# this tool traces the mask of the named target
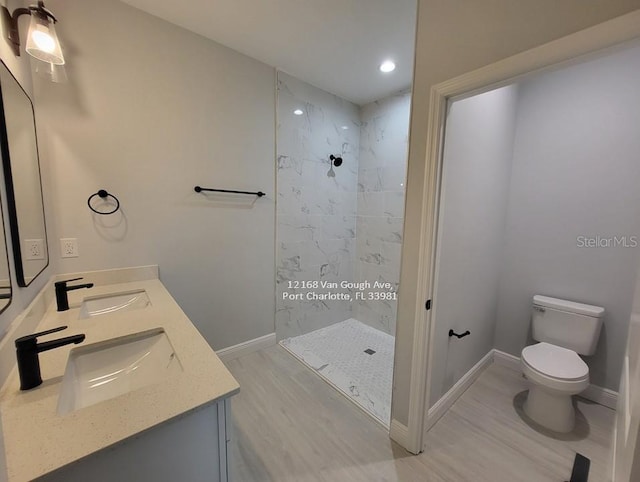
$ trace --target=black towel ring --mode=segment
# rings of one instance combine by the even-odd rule
[[[89,197],[87,201],[88,207],[95,213],[102,215],[109,215],[114,213],[120,209],[120,203],[117,197],[103,189],[101,189]],[[114,199],[116,203],[116,205],[114,209],[110,211],[106,212],[97,211],[91,204],[92,199],[96,196],[98,196],[103,199],[110,197]]]

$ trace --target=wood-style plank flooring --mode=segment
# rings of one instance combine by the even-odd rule
[[[576,450],[591,458],[590,482],[608,481],[610,448],[614,419],[614,411],[586,401],[578,401],[578,425],[576,431],[560,440],[530,426],[519,416],[527,385],[518,372],[492,364],[427,435],[427,450],[418,456],[413,456],[389,439],[386,430],[278,345],[228,362],[229,369],[240,383],[241,393],[232,400],[234,425],[232,453],[232,475],[234,482],[281,481],[299,482],[314,481],[347,482],[353,481],[448,482],[558,482],[568,480]]]

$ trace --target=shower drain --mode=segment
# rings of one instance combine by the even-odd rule
[[[363,351],[369,355],[372,355],[376,353],[376,351],[370,348],[367,349]]]

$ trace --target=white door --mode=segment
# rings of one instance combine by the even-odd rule
[[[640,267],[636,282],[634,301],[630,322],[627,344],[619,393],[616,418],[616,436],[613,455],[614,467],[613,482],[640,482]]]

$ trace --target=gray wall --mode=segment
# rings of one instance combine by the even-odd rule
[[[513,148],[518,88],[514,85],[452,103],[447,118],[439,232],[436,290],[434,297],[433,317],[437,321],[432,362],[434,367],[429,404],[432,405],[493,347],[499,292],[499,282]],[[462,339],[448,336],[449,328],[461,333],[469,329],[472,334]]]
[[[50,188],[50,245],[60,273],[158,263],[164,284],[215,350],[274,332],[275,268],[274,264],[275,170],[275,71],[271,67],[114,0],[73,2],[52,0],[46,4],[59,17],[58,34],[64,42],[69,82],[61,85],[38,79],[34,86],[43,162],[47,164],[45,182]],[[101,187],[119,196],[123,209],[112,216],[93,215],[86,206],[87,197]],[[255,200],[249,197],[205,196],[192,192],[196,184],[212,187],[266,191],[267,197]],[[59,237],[78,238],[80,258],[59,259]]]
[[[515,355],[529,342],[531,297],[536,293],[603,306],[607,311],[596,355],[587,359],[592,383],[614,390],[618,389],[636,271],[636,259],[640,250],[621,247],[599,248],[577,248],[578,236],[640,236],[640,108],[640,47],[538,77],[521,84],[519,101],[511,186],[496,332],[496,347]]]
[[[394,376],[392,418],[403,424],[408,422],[410,382],[415,320],[423,315],[425,292],[418,292],[417,287],[421,234],[426,227],[421,224],[423,198],[432,194],[423,190],[425,169],[427,159],[426,144],[431,87],[438,83],[558,38],[640,8],[640,0],[543,0],[520,2],[509,0],[418,0],[416,52],[412,106],[408,170],[401,276],[402,289],[398,305],[398,319]]]

